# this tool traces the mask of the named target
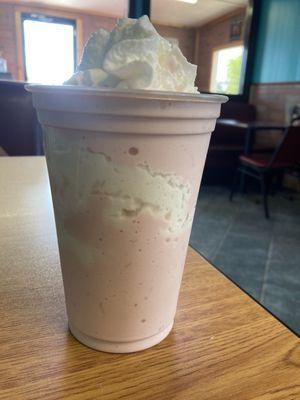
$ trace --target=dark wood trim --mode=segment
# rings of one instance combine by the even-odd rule
[[[248,102],[250,94],[250,89],[252,81],[254,65],[255,56],[257,45],[256,47],[258,35],[259,21],[261,5],[261,0],[249,0],[249,4],[247,8],[245,30],[245,35],[244,39],[245,41],[244,45],[245,51],[244,71],[245,71],[243,92],[241,100],[242,101]]]
[[[129,0],[129,17],[132,18],[138,18],[142,16],[143,15],[148,15],[150,18],[150,0]]]

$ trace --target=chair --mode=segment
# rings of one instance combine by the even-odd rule
[[[293,123],[300,120],[299,116],[293,122],[291,126],[286,129],[281,140],[273,154],[255,153],[248,155],[243,154],[239,156],[239,165],[237,170],[235,176],[230,195],[230,200],[232,200],[238,183],[239,178],[248,175],[260,181],[265,217],[269,219],[268,195],[268,191],[271,179],[275,174],[280,174],[286,169],[295,166],[300,160],[300,126]]]

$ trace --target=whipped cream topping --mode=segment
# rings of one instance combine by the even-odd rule
[[[53,153],[53,163],[52,167],[56,172],[57,180],[64,188],[64,197],[61,198],[58,192],[56,202],[66,215],[71,208],[75,216],[87,206],[84,202],[94,196],[108,200],[107,204],[103,205],[103,218],[107,221],[108,225],[122,223],[127,220],[131,220],[145,213],[164,223],[166,234],[179,234],[190,227],[192,223],[192,216],[189,212],[189,205],[191,194],[190,186],[181,182],[175,174],[157,172],[145,164],[134,166],[128,166],[117,163],[107,154],[100,152],[95,152],[90,149],[83,153],[76,147],[68,146],[63,137],[58,140],[56,131],[50,128],[46,128],[54,139],[56,146],[60,143]],[[80,169],[70,163],[70,159],[76,151],[80,157]],[[65,180],[64,176],[73,175],[76,188],[75,192],[71,184],[64,184]],[[97,179],[91,179],[94,175],[97,170]],[[63,175],[58,171],[64,171]]]
[[[197,89],[194,85],[197,67],[187,61],[178,47],[159,35],[146,15],[138,19],[125,18],[118,21],[117,25],[111,32],[101,29],[93,34],[88,41],[84,49],[81,61],[76,72],[65,84],[126,89],[141,89],[196,93]]]

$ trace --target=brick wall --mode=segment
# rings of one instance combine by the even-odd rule
[[[196,62],[198,66],[197,83],[200,91],[209,91],[210,80],[210,76],[212,65],[213,52],[215,48],[225,46],[231,43],[234,45],[235,41],[230,41],[230,26],[232,18],[244,18],[246,12],[242,11],[223,17],[216,21],[213,21],[204,25],[197,29],[196,36],[196,44],[197,48],[195,49],[196,57]]]
[[[15,6],[11,4],[0,3],[0,47],[3,51],[3,55],[8,63],[8,69],[12,74],[14,79],[18,79],[16,37],[15,14]],[[81,12],[70,12],[62,11],[61,14],[63,17],[76,18],[80,18],[82,22],[82,39],[84,44],[91,33],[100,28],[111,30],[116,22],[116,18],[112,18],[98,15],[93,15]],[[194,61],[194,51],[195,29],[180,28],[158,25],[157,30],[161,35],[169,37],[177,38],[184,55],[192,62]],[[52,8],[39,8],[41,13],[51,15]],[[35,11],[38,7],[34,7]]]
[[[194,63],[195,41],[196,29],[190,28],[179,28],[154,24],[156,28],[160,35],[169,38],[174,38],[178,39],[179,46],[182,52],[189,62]]]
[[[82,35],[83,43],[87,43],[86,42],[91,34],[97,30],[101,28],[111,31],[114,26],[115,25],[117,20],[116,18],[104,17],[97,15],[93,15],[81,13],[77,15],[82,21]]]
[[[257,119],[281,124],[288,121],[286,118],[286,107],[290,105],[300,104],[300,82],[288,82],[284,83],[268,83],[254,84],[251,86],[250,97],[250,103],[255,105],[257,109]],[[278,140],[278,132],[260,132],[257,136],[257,141],[260,143],[276,144]]]
[[[17,78],[17,61],[16,38],[15,22],[14,11],[14,6],[10,4],[2,4],[1,2],[0,7],[0,49],[2,50],[3,56],[7,61],[8,69],[12,74],[15,79]]]

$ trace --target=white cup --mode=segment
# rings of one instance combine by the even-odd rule
[[[95,349],[110,352],[123,353],[141,350],[157,344],[167,336],[173,325],[194,212],[211,133],[219,116],[221,103],[227,100],[225,96],[143,91],[133,91],[30,85],[26,88],[32,92],[34,105],[44,132],[45,148],[55,214],[69,325],[72,334],[81,342]]]

